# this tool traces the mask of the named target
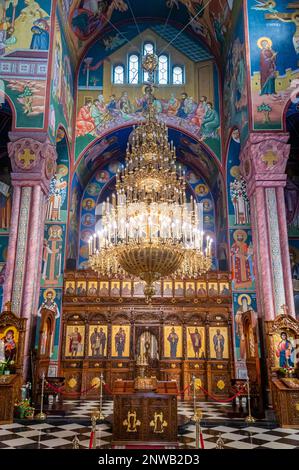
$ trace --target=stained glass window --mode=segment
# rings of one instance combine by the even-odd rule
[[[173,69],[173,84],[175,84],[179,85],[183,84],[183,68],[180,66],[174,66]]]
[[[138,55],[134,54],[133,54],[129,56],[129,83],[132,84],[138,84],[139,80],[139,59]]]
[[[168,82],[168,57],[165,55],[161,55],[159,56],[158,75],[158,82],[160,85],[167,84]]]
[[[114,73],[113,82],[116,84],[124,84],[124,66],[122,65],[116,65],[114,68]]]

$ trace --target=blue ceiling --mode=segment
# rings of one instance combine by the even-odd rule
[[[150,0],[146,1],[138,0],[125,0],[129,8],[124,12],[114,11],[111,20],[113,22],[117,22],[126,19],[132,20],[132,11],[134,14],[135,18],[144,18],[159,19],[165,21],[175,21],[186,24],[190,20],[189,14],[185,6],[178,0]],[[200,0],[197,0],[198,6],[201,9],[201,4]],[[172,6],[168,8],[167,4]]]
[[[174,47],[193,61],[196,62],[212,59],[213,57],[199,42],[198,38],[194,39],[186,34],[181,32],[178,37],[178,29],[168,24],[166,25],[158,24],[150,27],[151,31],[152,30],[168,43],[172,42],[172,47]]]

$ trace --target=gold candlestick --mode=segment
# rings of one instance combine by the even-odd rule
[[[43,412],[43,408],[44,392],[45,374],[43,371],[42,377],[42,381],[41,396],[41,401],[40,414],[39,412],[36,416],[36,419],[41,420],[45,420],[47,417],[45,413]]]
[[[100,420],[104,420],[105,418],[102,411],[103,395],[103,385],[104,381],[103,380],[103,374],[101,371],[100,378],[100,406],[98,419]]]
[[[196,396],[195,381],[196,379],[194,375],[192,377],[193,394],[193,408],[194,414],[192,418],[191,419],[196,422],[197,421],[197,417],[196,400]]]
[[[97,420],[99,415],[97,414],[93,414],[91,417],[92,431],[93,435],[92,448],[95,449],[97,448],[97,441],[96,434],[97,430],[96,426]]]
[[[256,419],[251,415],[251,410],[250,395],[250,391],[249,378],[247,378],[247,392],[248,410],[248,415],[245,419],[245,422],[249,424],[254,423],[255,423]]]
[[[196,448],[199,448],[200,444],[200,440],[201,426],[200,424],[202,416],[202,412],[200,408],[196,408],[195,412],[194,417],[196,428]]]

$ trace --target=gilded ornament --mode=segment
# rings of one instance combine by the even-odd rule
[[[137,432],[137,426],[138,428],[141,424],[141,422],[138,418],[137,420],[137,415],[136,411],[130,412],[132,411],[128,411],[127,416],[127,420],[126,418],[123,422],[123,426],[127,428],[126,431],[127,432]]]
[[[153,432],[159,434],[164,433],[164,428],[168,426],[168,424],[166,420],[164,420],[163,412],[161,411],[160,413],[156,412],[154,413],[154,417],[150,422],[150,427],[154,427]]]
[[[24,149],[20,151],[17,155],[16,160],[17,165],[21,168],[26,170],[30,169],[34,167],[36,163],[36,156],[34,152],[28,148],[24,148]]]
[[[98,377],[94,377],[91,381],[90,383],[92,387],[97,388],[99,387],[100,383],[100,378]]]
[[[225,387],[225,382],[222,380],[218,380],[217,384],[216,385],[219,390],[223,390]]]
[[[77,382],[76,378],[72,377],[73,378],[69,379],[67,383],[70,388],[72,389],[76,387],[77,383]]]
[[[275,154],[272,150],[268,150],[261,158],[261,159],[265,164],[267,168],[271,168],[275,166],[279,159],[279,158],[276,153]]]

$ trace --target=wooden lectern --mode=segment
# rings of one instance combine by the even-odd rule
[[[18,374],[11,374],[9,375],[1,375],[0,378],[0,424],[9,424],[13,422],[14,410],[15,401],[19,398],[20,382]]]
[[[113,433],[112,445],[155,445],[168,446],[177,444],[177,387],[176,382],[155,382],[154,389],[136,389],[136,381],[127,381],[119,380],[115,382],[113,391],[114,401]]]

